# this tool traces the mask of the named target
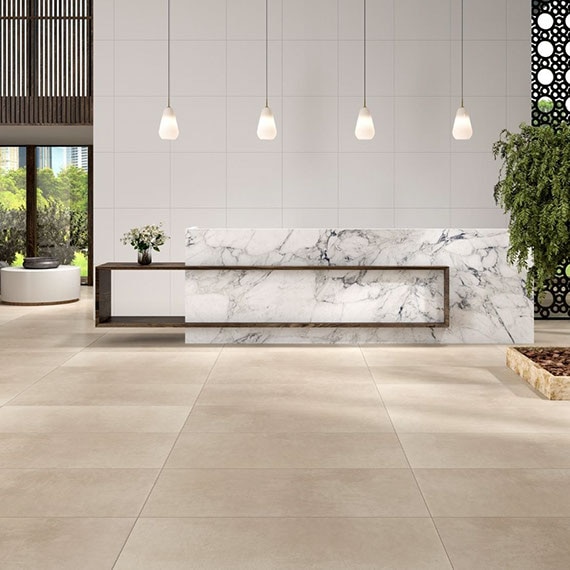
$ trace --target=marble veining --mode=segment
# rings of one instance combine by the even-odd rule
[[[342,270],[345,265],[401,266],[450,266],[450,328],[444,328],[250,328],[190,328],[186,334],[187,342],[300,343],[409,343],[528,343],[533,341],[533,310],[531,301],[525,296],[523,277],[507,261],[508,231],[499,229],[189,229],[186,233],[186,265],[331,266],[339,269],[323,271],[254,271],[186,272],[186,320],[197,322],[303,321],[354,320],[389,320],[434,321],[440,319],[442,285],[437,280],[437,272],[397,271],[391,276],[380,271],[358,272]]]

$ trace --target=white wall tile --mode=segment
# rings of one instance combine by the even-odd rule
[[[271,141],[258,139],[256,132],[260,114],[265,104],[265,98],[261,95],[257,97],[233,97],[227,99],[228,118],[227,123],[228,142],[227,147],[228,152],[281,152],[283,136],[283,113],[280,98],[273,97],[269,99],[269,104],[274,114],[277,130],[277,137]]]
[[[512,40],[530,40],[531,2],[526,2],[526,0],[507,0],[507,39]]]
[[[94,172],[93,177],[94,183],[93,202],[94,208],[114,208],[114,188],[115,166],[115,155],[112,153],[102,153],[98,152],[94,153],[93,164]]]
[[[465,97],[482,96],[505,96],[507,82],[506,41],[465,41],[464,46],[464,91]],[[460,42],[452,42],[452,95],[459,97],[461,88],[461,68],[460,64],[461,58]]]
[[[265,0],[231,0],[227,2],[227,36],[229,40],[265,40]],[[269,26],[269,39],[281,39],[282,17],[282,0],[269,0],[268,6]]]
[[[394,160],[392,154],[354,153],[341,154],[339,161],[339,207],[344,208],[392,208],[394,204]]]
[[[395,204],[397,208],[450,208],[450,158],[448,153],[429,153],[427,154],[397,154],[395,161]]]
[[[338,204],[338,156],[334,154],[317,154],[300,153],[296,154],[284,154],[283,159],[283,203],[286,208],[336,208]]]
[[[441,209],[431,209],[426,208],[422,209],[395,209],[395,227],[402,228],[446,228],[450,227],[451,219],[449,208]]]
[[[509,41],[507,44],[507,96],[520,96],[530,98],[530,94],[531,74],[530,67],[531,49],[529,41]]]
[[[225,97],[212,98],[198,97],[187,98],[183,97],[177,97],[172,101],[177,117],[180,134],[178,139],[172,143],[172,152],[202,152],[213,153],[226,151],[226,132],[227,128],[226,119],[226,101]],[[157,118],[157,130],[160,118]]]
[[[114,66],[115,42],[106,40],[108,41],[98,41],[94,42],[93,79],[95,97],[104,96],[113,96],[115,87],[114,82]]]
[[[521,123],[531,124],[531,104],[528,97],[509,97],[507,100],[507,119],[506,128],[512,131],[518,131]]]
[[[137,260],[137,253],[129,244],[123,245],[120,240],[124,233],[128,232],[130,229],[147,225],[158,225],[161,223],[166,235],[171,236],[170,219],[170,209],[166,208],[154,208],[144,209],[133,207],[123,209],[115,208],[115,224],[114,228],[115,248],[115,260],[127,262]],[[168,261],[170,258],[170,249],[171,243],[169,239],[165,245],[161,246],[159,252],[153,251],[152,254],[153,261]],[[112,228],[106,228],[109,233]]]
[[[393,39],[394,35],[394,0],[368,0],[367,5],[367,39],[372,40],[384,40]],[[339,0],[339,37],[343,40],[361,40],[363,37],[363,3],[356,0]]]
[[[450,97],[410,97],[408,98],[396,98],[395,103],[395,144],[396,152],[448,152],[450,148],[450,143],[452,124],[452,119],[450,113]]]
[[[132,154],[117,154],[115,164],[115,208],[169,208],[171,204],[170,195],[170,155],[163,153],[136,153]]]
[[[170,306],[170,315],[177,316],[185,316],[185,271],[172,271],[170,276],[171,280],[171,292],[170,297],[171,301]]]
[[[202,0],[172,0],[171,9],[171,37],[175,40],[212,40],[217,39],[222,40],[226,40],[226,0],[209,0],[205,2]]]
[[[267,209],[260,208],[250,209],[236,209],[232,208],[227,210],[227,219],[228,217],[227,227],[238,228],[275,228],[282,227],[282,212],[281,208]]]
[[[173,41],[171,49],[171,83],[173,96],[226,96],[226,41]]]
[[[167,93],[167,43],[163,41],[123,41],[116,42],[115,53],[115,76],[114,83],[116,96],[160,96],[166,99]]]
[[[110,97],[95,97],[94,102],[94,122],[96,126],[93,136],[94,142],[94,151],[99,152],[113,152],[115,147],[114,127],[115,123],[114,104],[114,98]]]
[[[233,41],[228,43],[227,60],[227,96],[265,96],[265,42],[258,40],[249,40],[247,41]],[[272,41],[269,45],[269,54],[268,58],[269,68],[268,78],[269,82],[269,93],[271,97],[281,95],[282,87],[282,57],[281,42]]]
[[[506,124],[506,102],[505,98],[499,97],[474,97],[465,99],[465,105],[470,114],[473,130],[473,135],[470,140],[458,141],[451,138],[451,147],[453,152],[490,152],[493,144],[498,138],[501,131]],[[450,115],[455,115],[457,103],[454,103],[450,111]]]
[[[226,155],[221,153],[175,153],[172,157],[172,207],[176,209],[181,208],[226,208]]]
[[[448,96],[450,88],[450,53],[449,42],[437,41],[397,41],[395,45],[395,95],[400,96]]]
[[[392,96],[394,92],[394,42],[382,41],[367,41],[367,97],[382,96]],[[344,96],[363,96],[363,54],[362,41],[341,41],[339,45],[339,95]]]
[[[365,141],[357,139],[354,132],[358,115],[363,102],[362,97],[341,97],[339,101],[339,125],[340,153],[357,152],[361,153],[368,152],[394,152],[394,98],[385,98],[367,97],[367,106],[372,115],[375,127],[375,138]]]
[[[338,209],[283,209],[283,227],[298,228],[331,228],[338,227]]]
[[[338,64],[337,41],[290,41],[283,44],[283,96],[336,96],[338,92]]]
[[[499,208],[487,209],[478,209],[471,208],[467,209],[451,209],[451,227],[467,229],[468,228],[476,228],[480,229],[487,228],[504,228],[508,227],[508,218]]]
[[[95,41],[106,40],[113,40],[114,38],[115,19],[114,14],[114,8],[115,0],[97,0],[93,5],[94,26],[93,27]]]
[[[492,154],[488,153],[456,153],[451,155],[451,208],[493,208],[495,204],[493,196],[494,185],[497,184],[500,161],[495,161]]]
[[[464,38],[467,40],[504,40],[506,36],[506,0],[469,0],[464,3]],[[461,4],[460,0],[452,0],[451,5],[451,14],[452,38],[459,40],[461,31]],[[524,2],[527,0],[520,0],[518,1]]]
[[[141,0],[115,0],[115,40],[149,40],[166,39],[167,35],[167,1],[159,1],[145,2],[141,7]],[[96,5],[100,0],[95,0]]]
[[[158,135],[158,130],[163,110],[166,105],[166,99],[159,97],[124,97],[115,99],[115,152],[169,152],[170,142],[160,139]],[[102,132],[100,122],[95,132]],[[183,129],[179,116],[179,127]],[[174,104],[175,111],[179,111]]]
[[[354,228],[390,228],[394,227],[394,211],[392,208],[388,209],[375,209],[371,208],[359,209],[353,208],[351,209],[345,208],[339,210],[339,227]]]
[[[338,28],[337,2],[332,2],[329,0],[285,0],[283,3],[283,38],[289,40],[336,40]]]
[[[111,208],[107,209],[98,208],[94,208],[93,212],[94,228],[94,245],[93,250],[94,264],[97,265],[115,260],[115,250],[116,244],[115,235],[113,230],[114,224],[115,211]]]
[[[448,40],[450,36],[450,11],[451,5],[450,0],[395,0],[395,39],[400,40]]]
[[[144,277],[138,272],[118,271],[113,276],[113,314],[123,316],[170,315],[171,299],[171,276],[169,271],[153,271],[145,272]],[[136,261],[136,255],[129,260]]]
[[[282,153],[232,153],[227,156],[228,180],[228,208],[280,208],[282,204]]]
[[[338,152],[338,97],[288,97],[283,100],[283,151],[288,152]]]

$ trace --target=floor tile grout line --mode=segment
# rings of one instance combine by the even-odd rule
[[[409,469],[419,493],[421,497],[434,529],[440,541],[442,547],[445,553],[452,570],[454,567],[452,561],[442,537],[436,524],[426,499],[417,479],[416,475],[412,467],[405,449],[401,441],[400,436],[394,424],[388,408],[385,404],[380,390],[368,363],[368,361],[361,345],[359,345],[360,350],[367,367],[372,381],[377,391],[395,434]]]
[[[167,463],[183,432],[189,418],[192,412],[218,361],[223,350],[221,350],[217,353],[216,358],[209,371],[195,399],[181,428],[172,445],[170,450],[165,459],[150,489],[128,534],[123,543],[111,568],[113,570],[120,558],[122,553],[130,538],[156,486],[160,477],[164,470]]]

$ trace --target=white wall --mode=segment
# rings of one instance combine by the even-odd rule
[[[95,261],[134,260],[134,252],[119,243],[120,235],[133,226],[163,221],[172,240],[154,259],[184,260],[183,229],[192,225],[207,227],[448,227],[504,227],[506,220],[491,198],[498,171],[489,148],[502,129],[530,120],[529,77],[530,0],[465,0],[465,104],[471,114],[475,134],[470,141],[454,141],[450,130],[460,94],[459,0],[368,0],[368,105],[375,119],[376,137],[372,142],[357,141],[352,131],[362,100],[362,0],[270,0],[270,103],[277,117],[278,137],[274,142],[256,140],[257,118],[264,102],[264,0],[172,0],[172,104],[178,116],[181,136],[172,143],[160,140],[156,131],[166,99],[166,0],[95,0]],[[147,306],[140,311],[182,314],[181,276],[164,274],[146,280]],[[139,313],[142,290],[132,296],[133,285],[125,274],[116,284],[120,313]]]

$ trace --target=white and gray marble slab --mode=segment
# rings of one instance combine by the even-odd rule
[[[188,328],[185,341],[192,343],[527,343],[533,342],[533,305],[525,295],[523,277],[507,261],[508,231],[498,229],[465,230],[457,229],[190,229],[186,233],[186,264],[194,266],[334,266],[335,270],[271,271],[186,271],[186,320],[190,322],[270,322],[437,321],[442,319],[443,298],[442,273],[433,271],[347,271],[341,267],[356,265],[387,266],[450,266],[450,324],[449,328],[269,327],[242,327]]]

